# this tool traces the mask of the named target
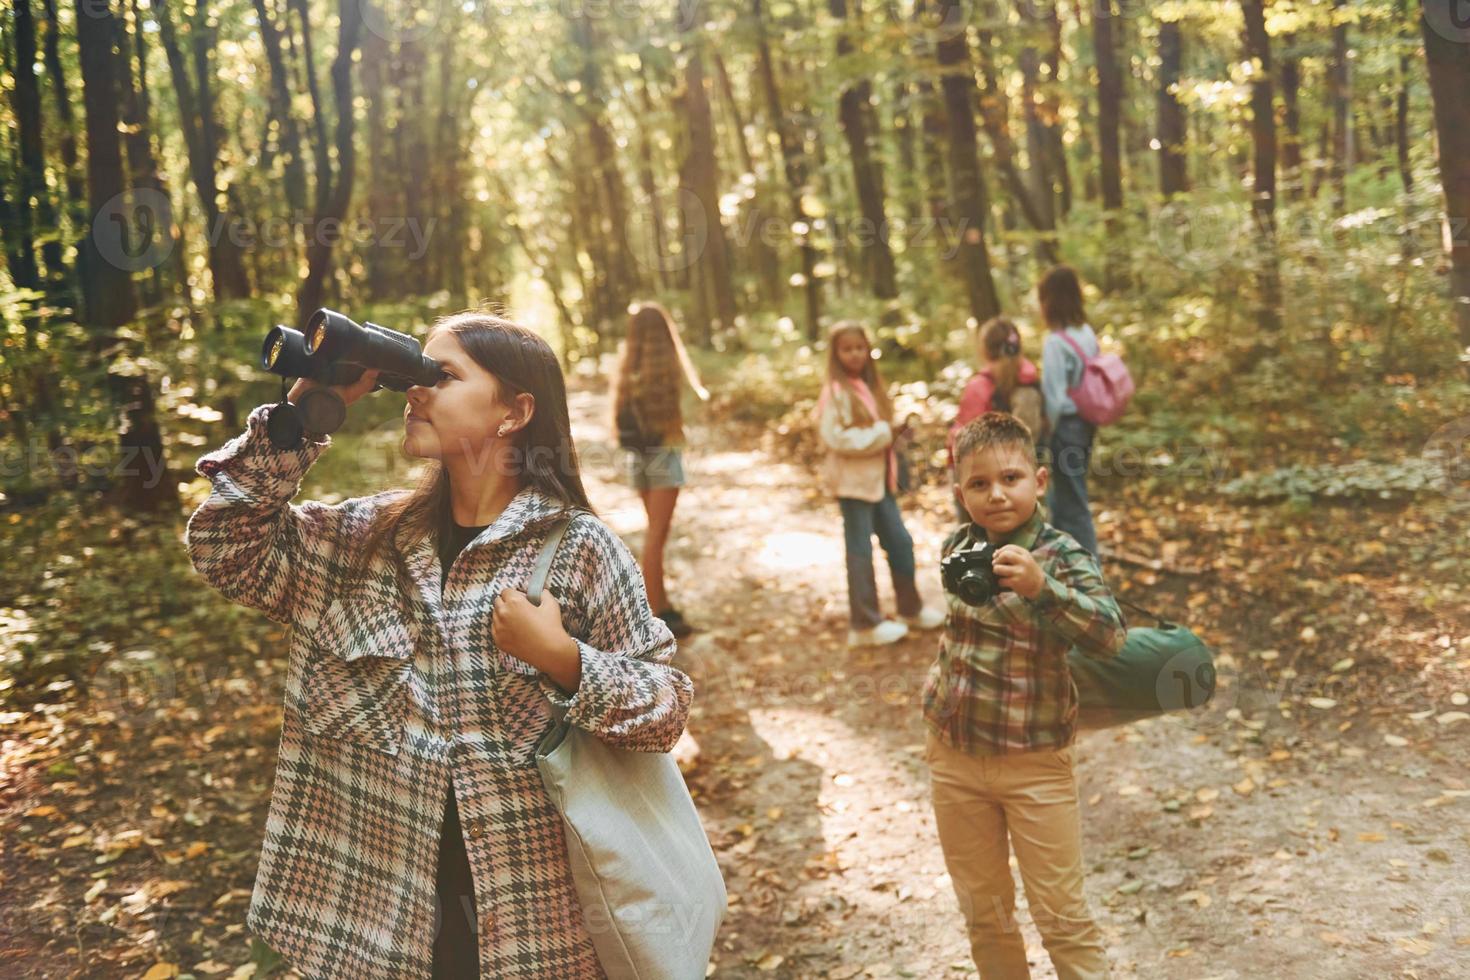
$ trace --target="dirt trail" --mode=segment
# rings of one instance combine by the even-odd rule
[[[1083,736],[1078,751],[1089,891],[1119,979],[1444,978],[1470,976],[1470,714],[1455,706],[1470,689],[1470,631],[1457,617],[1426,612],[1415,577],[1362,562],[1343,618],[1363,624],[1358,659],[1379,655],[1374,671],[1304,672],[1292,689],[1282,664],[1231,681],[1208,711]],[[807,470],[756,451],[726,448],[692,453],[669,552],[671,594],[701,631],[683,644],[678,661],[698,683],[692,729],[704,753],[690,780],[725,871],[732,904],[716,955],[715,977],[956,977],[974,974],[934,830],[921,754],[920,691],[938,639],[932,633],[859,655],[843,648],[846,617],[840,519]],[[39,711],[5,713],[0,741],[0,975],[19,978],[189,976],[249,977],[250,938],[243,924],[279,735],[282,634],[267,622],[240,619],[208,654],[170,665],[164,689],[141,685],[142,704],[123,719],[60,699]],[[1301,608],[1220,585],[1185,606],[1198,583],[1109,565],[1108,578],[1136,601],[1209,619],[1224,656],[1256,664]],[[645,519],[608,442],[605,394],[577,389],[571,403],[590,493],[604,518],[638,548]],[[928,599],[940,600],[936,558],[949,515],[942,490],[904,501]],[[1171,517],[1159,550],[1199,553],[1198,538]],[[1403,542],[1322,526],[1376,558]],[[738,447],[743,435],[693,427],[692,445]],[[1020,918],[1038,978],[1054,976],[1024,911]],[[1100,529],[1138,535],[1126,511],[1098,508]],[[1219,558],[1238,569],[1244,539]],[[1308,691],[1343,692],[1312,706]],[[1385,515],[1379,528],[1393,538],[1399,528]],[[93,707],[129,708],[126,696]]]
[[[670,594],[701,631],[686,641],[679,656],[698,684],[692,729],[704,752],[692,782],[727,877],[732,904],[718,951],[718,977],[941,977],[974,974],[935,834],[921,749],[920,693],[937,634],[918,634],[893,647],[855,655],[844,648],[845,604],[840,519],[807,470],[753,451],[723,450],[692,453],[669,550]],[[1455,725],[1398,746],[1361,723],[1344,730],[1314,717],[1282,718],[1275,693],[1236,677],[1207,711],[1082,736],[1078,754],[1090,901],[1104,929],[1116,977],[1242,980],[1260,978],[1452,977],[1470,974],[1470,833],[1466,725]],[[608,521],[638,547],[643,521],[640,504],[613,463],[600,395],[578,391],[573,408],[592,495]],[[942,499],[905,507],[927,599],[940,600],[936,553],[946,530]],[[1055,976],[1025,912],[1020,916],[1036,978]],[[693,446],[722,445],[729,433],[693,430]]]

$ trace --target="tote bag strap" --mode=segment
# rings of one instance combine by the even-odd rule
[[[562,518],[555,522],[547,535],[532,571],[526,590],[527,596],[532,605],[539,606],[544,588],[558,547],[570,523],[571,518]]]

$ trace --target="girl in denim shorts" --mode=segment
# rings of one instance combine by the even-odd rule
[[[686,483],[682,457],[685,440],[680,399],[686,384],[703,401],[709,398],[685,349],[677,327],[667,310],[655,301],[635,305],[630,315],[626,338],[620,350],[612,402],[620,446],[626,451],[629,481],[640,494],[649,523],[640,562],[651,606],[677,638],[687,636],[693,629],[670,603],[664,581],[664,552],[680,487]]]

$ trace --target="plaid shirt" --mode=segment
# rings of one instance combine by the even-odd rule
[[[268,442],[263,405],[250,413],[246,431],[196,463],[213,491],[189,520],[185,540],[195,570],[227,597],[292,627],[285,681],[284,723],[248,926],[307,977],[361,980],[428,980],[437,919],[435,875],[441,826],[451,785],[456,793],[474,885],[481,977],[594,980],[603,976],[572,879],[562,818],[545,789],[535,762],[535,748],[552,724],[551,704],[566,707],[568,721],[613,745],[640,751],[670,751],[684,728],[693,696],[690,677],[670,666],[676,640],[649,608],[639,565],[621,539],[593,515],[578,510],[568,527],[547,581],[581,654],[580,687],[570,695],[530,665],[497,648],[491,636],[490,604],[503,588],[524,588],[548,529],[565,511],[560,503],[531,488],[521,490],[496,520],[464,547],[442,584],[435,544],[428,536],[405,550],[399,572],[382,556],[372,559],[363,583],[343,589],[343,574],[374,511],[405,491],[395,490],[333,504],[291,502],[306,471],[331,442],[330,436],[286,452]]]
[[[949,614],[936,663],[930,669],[923,696],[925,724],[948,746],[976,755],[995,755],[1063,748],[1074,741],[1078,696],[1067,665],[1068,650],[1075,645],[1088,656],[1111,659],[1122,647],[1126,636],[1125,619],[1103,580],[1095,559],[1073,537],[1043,521],[1039,510],[1000,543],[1016,544],[1031,551],[1046,576],[1042,591],[1034,601],[1007,590],[977,608],[946,592]],[[943,544],[944,556],[982,530],[968,523],[955,531]]]

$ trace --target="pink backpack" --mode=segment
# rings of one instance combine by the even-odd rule
[[[1077,408],[1078,415],[1086,421],[1098,426],[1111,424],[1122,415],[1136,388],[1130,374],[1121,358],[1115,354],[1101,354],[1095,358],[1089,358],[1078,343],[1063,330],[1057,331],[1065,341],[1071,345],[1083,362],[1083,375],[1077,386],[1069,389],[1068,394]]]

